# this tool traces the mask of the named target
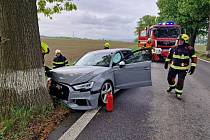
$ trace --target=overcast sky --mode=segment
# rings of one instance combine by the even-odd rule
[[[52,20],[49,19],[40,14],[39,15],[40,21],[39,19],[40,34],[47,36],[62,36],[86,38],[95,39],[100,39],[123,40],[133,40],[135,37],[134,32],[137,22],[139,18],[145,15],[157,15],[158,11],[156,4],[156,0],[74,0],[79,10],[72,12],[64,12],[61,14],[54,15]]]

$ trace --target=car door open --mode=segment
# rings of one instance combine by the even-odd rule
[[[140,50],[136,51],[130,56],[124,58],[126,59],[122,60],[125,62],[125,65],[122,67],[119,66],[119,69],[115,71],[114,70],[115,85],[117,89],[124,89],[138,87],[150,86],[152,85],[151,76],[151,62],[149,59],[150,56],[144,51]]]

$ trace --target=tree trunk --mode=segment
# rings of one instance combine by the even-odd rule
[[[209,21],[208,34],[208,39],[206,51],[207,51],[207,57],[210,58],[210,14],[209,17]]]
[[[46,83],[42,61],[42,58],[40,48],[40,41],[37,12],[36,0],[0,0],[0,114],[4,113],[8,113],[11,107],[16,106],[21,106],[27,107],[47,105],[51,105],[51,100],[46,88]]]
[[[196,28],[190,31],[190,44],[194,49],[196,37],[198,32],[198,29]]]

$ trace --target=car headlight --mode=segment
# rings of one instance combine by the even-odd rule
[[[87,90],[92,88],[94,83],[95,82],[88,82],[86,83],[75,85],[72,87],[76,90]]]

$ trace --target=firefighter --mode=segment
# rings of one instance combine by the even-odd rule
[[[110,48],[110,44],[106,41],[105,40],[104,49],[109,49]]]
[[[44,56],[47,54],[49,54],[50,50],[48,46],[45,42],[42,41],[41,44],[41,51],[43,59],[43,65],[44,63]]]
[[[183,89],[185,77],[187,74],[191,75],[194,73],[196,66],[197,62],[197,58],[195,54],[195,51],[193,47],[189,46],[189,36],[185,34],[181,34],[178,38],[178,46],[175,46],[177,47],[171,49],[167,59],[166,59],[164,67],[166,70],[168,67],[169,62],[171,62],[170,68],[168,73],[168,77],[167,79],[169,84],[169,88],[167,91],[167,92],[171,92],[174,88],[175,89],[175,93],[177,98],[180,99],[183,92]],[[175,83],[175,79],[176,75],[178,75],[178,79],[177,83]],[[190,58],[191,60],[191,66],[190,63]]]
[[[53,60],[53,68],[63,67],[64,66],[68,66],[68,64],[69,66],[68,61],[65,56],[64,57],[59,49],[58,49],[56,50],[55,51],[55,55],[56,55]]]
[[[152,53],[153,45],[152,40],[153,39],[149,38],[148,39],[145,45],[144,44],[144,49],[146,49],[146,50],[147,59],[148,57],[150,61],[152,58]]]
[[[145,45],[144,44],[144,48],[151,49],[153,48],[153,45],[151,37],[150,39],[149,37]]]

